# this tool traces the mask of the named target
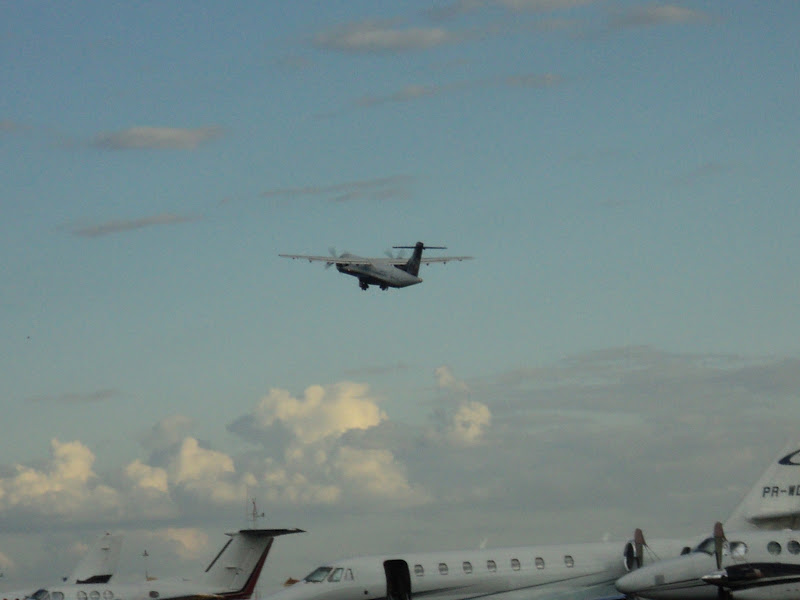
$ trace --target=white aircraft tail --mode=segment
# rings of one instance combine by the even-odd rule
[[[97,540],[77,566],[73,572],[66,580],[71,584],[100,584],[107,583],[115,573],[119,560],[122,542],[122,535],[106,533]]]
[[[299,529],[247,529],[228,534],[231,538],[207,568],[202,580],[203,586],[216,595],[220,595],[229,600],[247,599],[251,597],[270,549],[276,536],[303,532]]]
[[[793,441],[786,446],[771,464],[755,485],[745,496],[724,525],[725,530],[760,529],[800,529],[800,441]]]

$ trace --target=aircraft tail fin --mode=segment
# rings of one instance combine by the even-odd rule
[[[413,253],[406,263],[402,265],[397,265],[397,267],[413,276],[418,277],[420,266],[422,262],[422,252],[426,249],[446,249],[445,247],[439,246],[427,246],[422,242],[418,242],[413,246],[392,246],[396,249],[413,249]]]
[[[793,441],[786,446],[770,465],[754,486],[744,497],[724,525],[725,530],[760,529],[800,529],[800,441]]]
[[[251,597],[275,537],[282,535],[303,532],[299,529],[246,529],[227,535],[231,537],[206,570],[202,582],[214,594],[223,596],[229,600],[243,600]]]
[[[107,583],[115,573],[119,560],[122,542],[122,535],[106,533],[98,539],[79,563],[67,580],[71,584],[98,583]]]

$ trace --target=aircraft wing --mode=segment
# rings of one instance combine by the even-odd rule
[[[320,256],[308,255],[301,255],[279,254],[280,257],[306,260],[310,262],[316,261],[334,264],[347,264],[352,265],[357,264],[366,265],[379,263],[382,264],[405,264],[407,259],[400,260],[392,259],[353,257]]]
[[[422,257],[420,262],[423,264],[428,265],[432,263],[445,263],[453,261],[459,261],[470,260],[474,258],[471,256],[452,256],[448,257]]]

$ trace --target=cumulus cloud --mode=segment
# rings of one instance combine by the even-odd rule
[[[247,473],[237,478],[233,458],[226,454],[218,451],[203,448],[195,438],[187,437],[182,443],[178,452],[167,469],[170,482],[183,490],[191,492],[193,496],[218,504],[224,504],[246,497],[248,486],[253,486],[257,483],[252,474]]]
[[[265,431],[274,425],[279,424],[289,430],[296,439],[303,443],[310,444],[329,436],[337,437],[351,429],[365,429],[375,426],[388,417],[378,406],[376,398],[370,396],[368,385],[350,382],[343,382],[326,386],[316,385],[308,387],[301,398],[294,397],[287,390],[273,389],[258,404],[249,415],[241,418],[228,427],[232,431],[251,436]]]
[[[181,224],[196,221],[197,217],[173,214],[169,213],[165,213],[136,219],[122,220],[114,220],[95,225],[74,227],[70,231],[75,235],[80,237],[93,238],[100,237],[113,234],[137,230],[155,226]]]
[[[480,402],[471,401],[458,406],[446,431],[449,438],[453,441],[460,444],[469,445],[477,443],[481,438],[485,430],[491,423],[491,414],[489,408]]]
[[[364,21],[317,34],[314,41],[318,48],[351,53],[376,54],[401,53],[428,49],[457,41],[458,36],[440,27],[412,27],[403,29],[397,28],[391,23],[374,21]]]
[[[108,150],[148,149],[163,149],[192,150],[206,142],[219,138],[223,131],[218,127],[206,127],[190,129],[184,128],[156,127],[143,126],[141,127],[133,127],[123,130],[98,134],[92,142],[95,147]]]
[[[12,509],[22,509],[26,511],[42,511],[51,515],[88,517],[93,515],[114,513],[120,507],[120,498],[115,490],[96,481],[97,477],[92,468],[96,457],[87,447],[78,441],[62,443],[55,439],[51,440],[51,457],[46,467],[41,469],[20,465],[15,466],[16,474],[10,477],[0,479],[0,512]]]
[[[196,528],[167,528],[154,533],[154,537],[168,543],[173,552],[185,560],[198,560],[206,556],[209,545],[209,536],[203,531]]]

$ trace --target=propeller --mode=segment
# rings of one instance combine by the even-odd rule
[[[335,247],[331,246],[328,250],[329,250],[329,254],[335,259],[339,259],[341,255],[337,255],[337,253]],[[329,269],[330,267],[336,263],[336,260],[332,260],[325,263],[325,269]]]
[[[714,552],[717,570],[721,570],[724,544],[726,540],[722,523],[718,521],[714,525],[713,533],[714,541]]]
[[[638,568],[642,566],[643,560],[643,550],[646,544],[642,530],[640,528],[636,528],[634,534],[634,544],[636,567]]]

